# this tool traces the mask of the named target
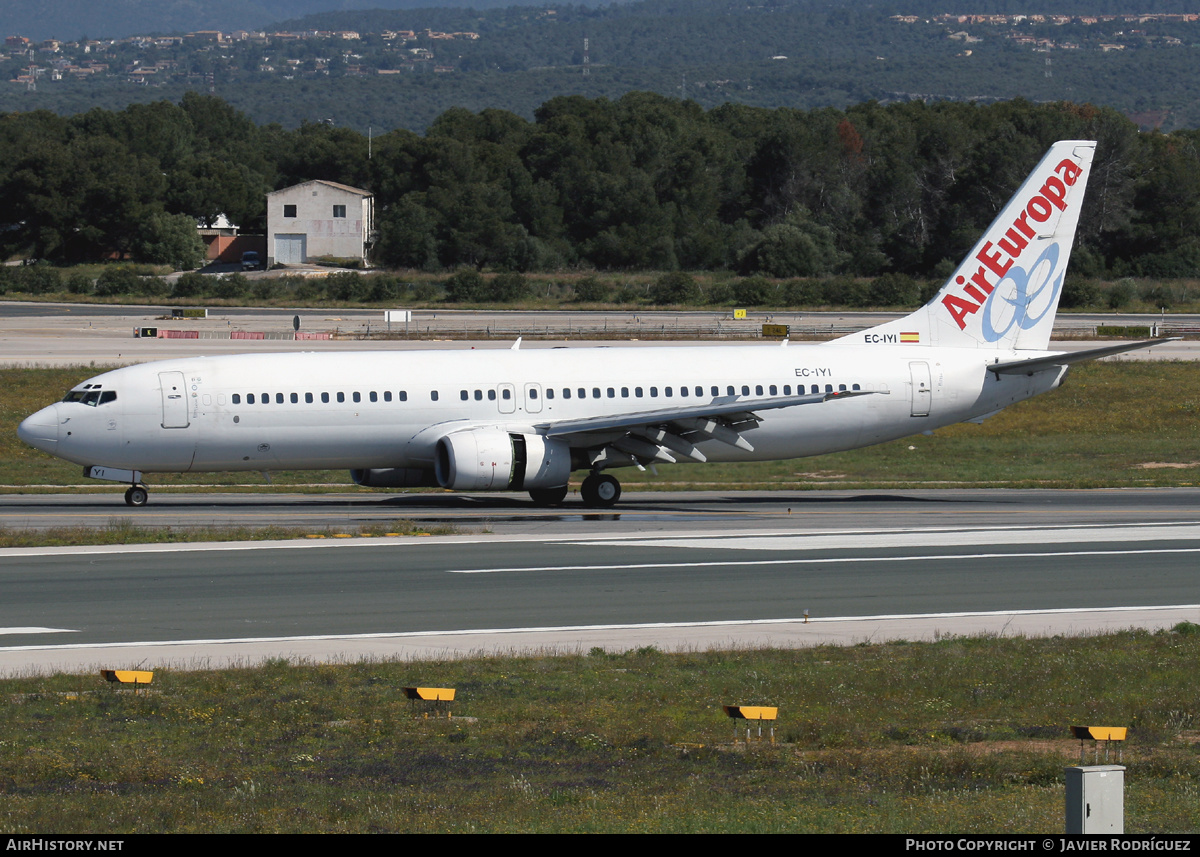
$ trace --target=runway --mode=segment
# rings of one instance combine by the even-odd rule
[[[193,666],[251,662],[275,656],[333,660],[366,657],[437,657],[473,652],[691,647],[770,644],[782,646],[979,633],[1069,633],[1131,627],[1158,628],[1200,619],[1195,569],[1200,550],[1200,515],[1193,513],[1198,491],[969,492],[939,501],[903,494],[811,498],[813,514],[796,513],[806,498],[780,498],[794,513],[755,523],[708,495],[691,514],[710,510],[701,527],[674,519],[666,503],[651,520],[573,520],[547,522],[551,531],[424,538],[14,550],[0,551],[0,671],[166,664]],[[636,495],[629,517],[650,516],[655,504]]]

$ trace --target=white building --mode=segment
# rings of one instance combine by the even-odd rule
[[[363,260],[365,264],[374,235],[373,210],[373,195],[368,191],[328,181],[314,180],[267,194],[267,267],[276,264],[299,264],[323,257]]]

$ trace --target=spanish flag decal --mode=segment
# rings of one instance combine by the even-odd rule
[[[919,332],[900,332],[900,343],[920,343],[920,336]]]

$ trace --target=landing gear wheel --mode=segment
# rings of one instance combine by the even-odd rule
[[[612,507],[619,500],[621,493],[621,488],[618,480],[610,475],[594,473],[585,479],[581,487],[581,495],[585,506],[605,508]]]
[[[146,505],[148,501],[148,491],[144,486],[134,485],[129,488],[125,493],[124,498],[127,505],[134,507],[140,507]]]
[[[568,486],[564,485],[559,487],[551,488],[530,489],[528,492],[534,503],[539,506],[557,506],[561,504],[565,498],[568,492]]]

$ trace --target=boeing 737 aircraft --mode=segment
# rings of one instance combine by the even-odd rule
[[[540,504],[562,503],[572,471],[589,471],[580,490],[586,506],[613,506],[621,492],[609,469],[679,461],[740,461],[799,458],[866,446],[985,416],[1060,385],[1070,363],[1153,345],[1134,342],[1066,354],[1047,349],[1096,144],[1088,140],[1055,143],[948,281],[927,305],[904,318],[823,344],[531,350],[248,355],[170,360],[123,368],[94,377],[22,422],[18,435],[31,446],[84,466],[85,476],[129,483],[124,500],[134,507],[148,502],[143,473],[348,468],[357,484],[384,487],[439,487],[462,491],[526,491]]]

